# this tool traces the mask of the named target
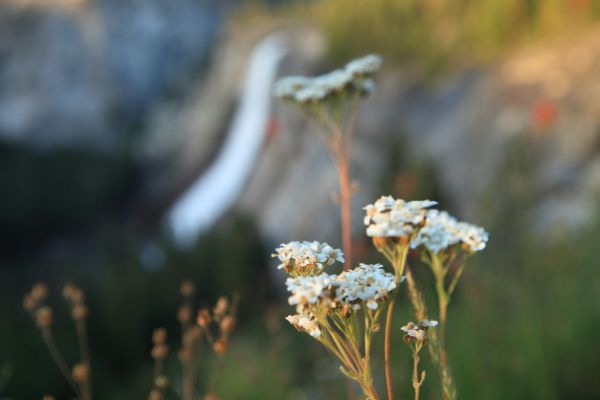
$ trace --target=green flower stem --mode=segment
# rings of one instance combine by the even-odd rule
[[[384,359],[386,383],[388,400],[393,400],[393,388],[391,372],[390,357],[390,343],[392,319],[397,291],[395,291],[391,296],[387,311],[384,338]],[[393,266],[397,285],[399,284],[405,268],[409,247],[408,243],[397,246],[395,246],[391,249],[387,247],[380,249]]]

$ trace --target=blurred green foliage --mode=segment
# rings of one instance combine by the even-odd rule
[[[589,25],[600,19],[600,2],[593,0],[410,0],[381,0],[355,1],[350,4],[347,0],[323,0],[308,3],[308,13],[326,32],[332,57],[339,63],[366,53],[381,53],[386,59],[386,63],[416,63],[432,72],[451,66],[471,64],[475,62],[487,61],[504,51],[517,45],[542,37],[562,37],[570,32]]]

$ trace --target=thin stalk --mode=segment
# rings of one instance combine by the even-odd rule
[[[385,334],[384,349],[384,355],[385,373],[387,392],[388,400],[393,400],[393,390],[391,374],[390,361],[390,335],[391,325],[393,310],[395,303],[395,296],[391,298],[389,303],[386,318]]]
[[[88,379],[83,389],[86,394],[88,399],[91,400],[93,399],[92,381],[91,374],[91,358],[89,352],[89,347],[87,339],[87,334],[85,320],[83,319],[76,319],[76,328],[80,351],[81,356],[82,360],[88,369]]]
[[[71,376],[68,366],[66,362],[60,353],[57,347],[52,334],[51,330],[47,328],[42,328],[42,335],[45,343],[55,363],[64,377],[77,395],[80,396],[81,394],[79,389],[77,385]]]
[[[348,159],[348,155],[343,147],[343,140],[340,140],[339,144],[338,155],[336,158],[337,162],[338,174],[340,190],[340,207],[341,219],[342,237],[343,249],[345,257],[344,270],[350,269],[352,262],[351,222],[351,200],[350,175]]]
[[[419,386],[418,379],[419,381],[418,374],[418,369],[419,357],[418,355],[415,351],[413,354],[413,378],[414,398],[415,400],[419,400],[420,384]]]

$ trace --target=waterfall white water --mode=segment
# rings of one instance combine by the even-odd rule
[[[191,245],[202,231],[209,229],[234,203],[243,187],[253,167],[263,142],[269,117],[272,98],[272,85],[276,76],[278,65],[286,53],[286,46],[280,34],[275,33],[261,40],[256,46],[251,56],[240,101],[228,131],[224,144],[212,165],[185,191],[168,212],[168,224],[176,243],[183,247]]]

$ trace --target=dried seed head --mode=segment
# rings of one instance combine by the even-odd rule
[[[33,299],[36,302],[40,302],[46,299],[48,295],[49,292],[47,287],[45,283],[39,282],[35,284],[34,284],[31,290],[30,295]]]
[[[191,297],[194,293],[195,291],[195,287],[193,283],[189,280],[183,280],[180,287],[180,292],[183,297]]]
[[[213,349],[217,354],[221,355],[225,353],[227,351],[228,347],[228,343],[227,339],[223,338],[219,338],[213,345]]]
[[[212,322],[212,318],[210,313],[208,309],[204,308],[198,312],[196,321],[198,325],[199,326],[203,328],[207,328],[210,324]]]
[[[227,335],[232,332],[235,326],[236,321],[234,317],[230,315],[226,315],[220,322],[219,326],[221,331],[224,335]]]
[[[227,312],[229,306],[229,302],[227,298],[225,296],[221,296],[218,300],[213,310],[214,315],[217,320],[221,319]]]
[[[155,378],[154,385],[158,388],[162,390],[166,389],[169,385],[169,378],[164,375],[160,375]]]
[[[181,324],[185,324],[189,323],[192,317],[192,310],[190,306],[186,305],[182,305],[179,309],[177,315],[178,320]]]
[[[23,303],[23,308],[27,311],[32,311],[37,307],[37,303],[32,296],[29,293],[24,296]]]
[[[72,377],[74,381],[80,384],[87,382],[89,379],[89,366],[85,363],[77,363],[73,368],[72,373]]]
[[[36,311],[35,315],[36,325],[40,328],[47,328],[51,326],[53,322],[53,313],[51,308],[47,306],[43,306]]]
[[[168,346],[164,344],[157,344],[152,348],[151,353],[151,357],[156,360],[162,360],[166,358],[168,354]]]
[[[88,314],[88,310],[85,304],[79,303],[78,303],[73,306],[71,315],[73,319],[78,320],[82,320],[86,318]]]
[[[167,333],[165,328],[159,328],[155,329],[152,335],[152,340],[155,345],[162,344],[166,343],[167,337]]]
[[[62,290],[62,295],[65,299],[70,300],[72,299],[73,293],[77,290],[75,286],[72,282],[67,282],[64,286]]]
[[[154,389],[152,389],[149,394],[148,399],[149,400],[164,400],[164,397],[160,390]]]

